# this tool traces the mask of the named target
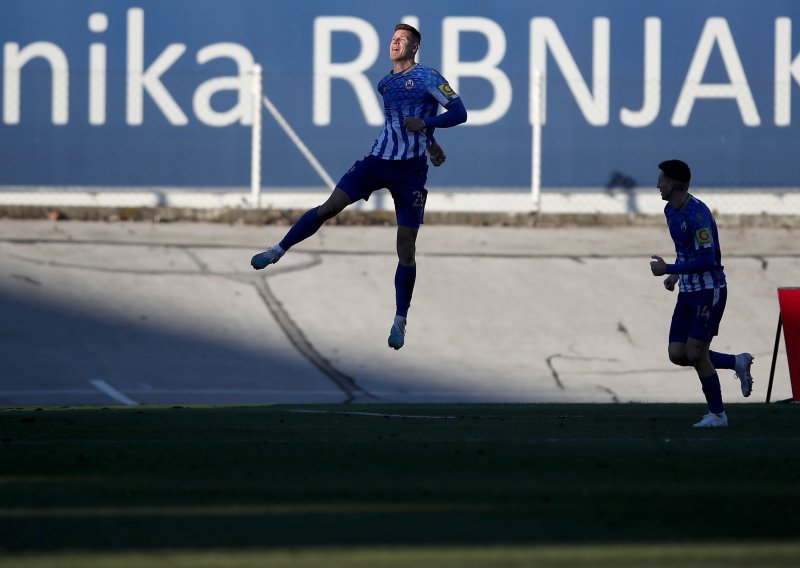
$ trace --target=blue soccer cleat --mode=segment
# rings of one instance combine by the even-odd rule
[[[396,317],[391,329],[388,341],[389,347],[398,350],[403,347],[406,330],[406,318],[400,317]]]
[[[284,253],[274,248],[270,248],[265,251],[254,255],[251,260],[251,265],[254,269],[259,270],[263,269],[268,265],[276,263],[282,257]]]

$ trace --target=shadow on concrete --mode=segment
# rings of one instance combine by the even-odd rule
[[[139,404],[235,404],[301,402],[344,402],[349,395],[291,348],[287,350],[265,344],[263,349],[247,348],[219,341],[212,341],[187,333],[177,333],[157,328],[144,313],[135,321],[122,321],[99,312],[88,313],[51,302],[34,303],[0,293],[0,335],[3,339],[0,349],[1,369],[4,379],[0,388],[0,404],[4,406],[53,405],[120,404],[120,399],[113,396],[114,391]],[[106,393],[96,386],[99,381],[111,388]]]

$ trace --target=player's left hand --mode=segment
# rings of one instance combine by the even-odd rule
[[[445,162],[446,156],[443,150],[439,144],[434,142],[428,150],[431,162],[435,167],[439,167]]]
[[[662,257],[656,255],[652,255],[651,258],[650,265],[653,276],[661,276],[667,273],[667,264]]]
[[[404,125],[406,129],[410,132],[417,132],[422,130],[425,128],[425,124],[423,120],[419,118],[413,117],[406,117],[404,120]]]

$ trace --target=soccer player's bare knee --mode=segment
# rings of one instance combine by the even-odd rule
[[[674,364],[680,366],[692,366],[692,363],[688,359],[686,353],[686,348],[685,344],[677,343],[670,343],[668,347],[668,353],[670,361]]]
[[[695,351],[687,351],[687,354],[686,358],[691,365],[695,367],[700,363],[702,359],[699,353]]]
[[[398,260],[400,264],[407,266],[411,266],[415,265],[415,251],[413,245],[410,250],[408,249],[398,250]]]
[[[398,227],[397,238],[397,248],[398,260],[401,265],[411,266],[415,264],[415,243],[418,230],[410,227],[402,227]]]
[[[670,353],[669,356],[670,361],[675,365],[680,366],[690,366],[691,364],[685,356],[678,355],[676,354]]]
[[[687,343],[686,348],[686,357],[690,363],[702,376],[706,376],[710,374],[714,371],[713,366],[710,361],[709,348],[709,344],[705,342],[690,339]]]
[[[348,194],[338,187],[336,187],[327,200],[323,204],[318,207],[318,216],[326,221],[336,216],[346,207],[352,202]]]

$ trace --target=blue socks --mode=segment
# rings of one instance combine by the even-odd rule
[[[736,356],[732,354],[726,354],[710,351],[709,353],[711,362],[715,369],[728,369],[732,370],[735,369]]]
[[[416,265],[407,266],[398,263],[395,278],[396,302],[397,309],[396,316],[406,317],[409,309],[416,277]]]
[[[702,385],[702,389],[708,404],[709,411],[713,413],[718,414],[724,411],[722,399],[721,390],[718,374],[714,373],[713,375],[700,379]],[[709,351],[710,360],[715,369],[735,369],[736,355]]]
[[[279,245],[286,252],[289,248],[313,235],[323,225],[325,221],[319,217],[317,206],[307,212],[293,225]]]
[[[716,372],[712,375],[704,378],[700,378],[703,392],[707,401],[709,411],[715,414],[723,413],[724,409],[722,399],[720,381]]]

